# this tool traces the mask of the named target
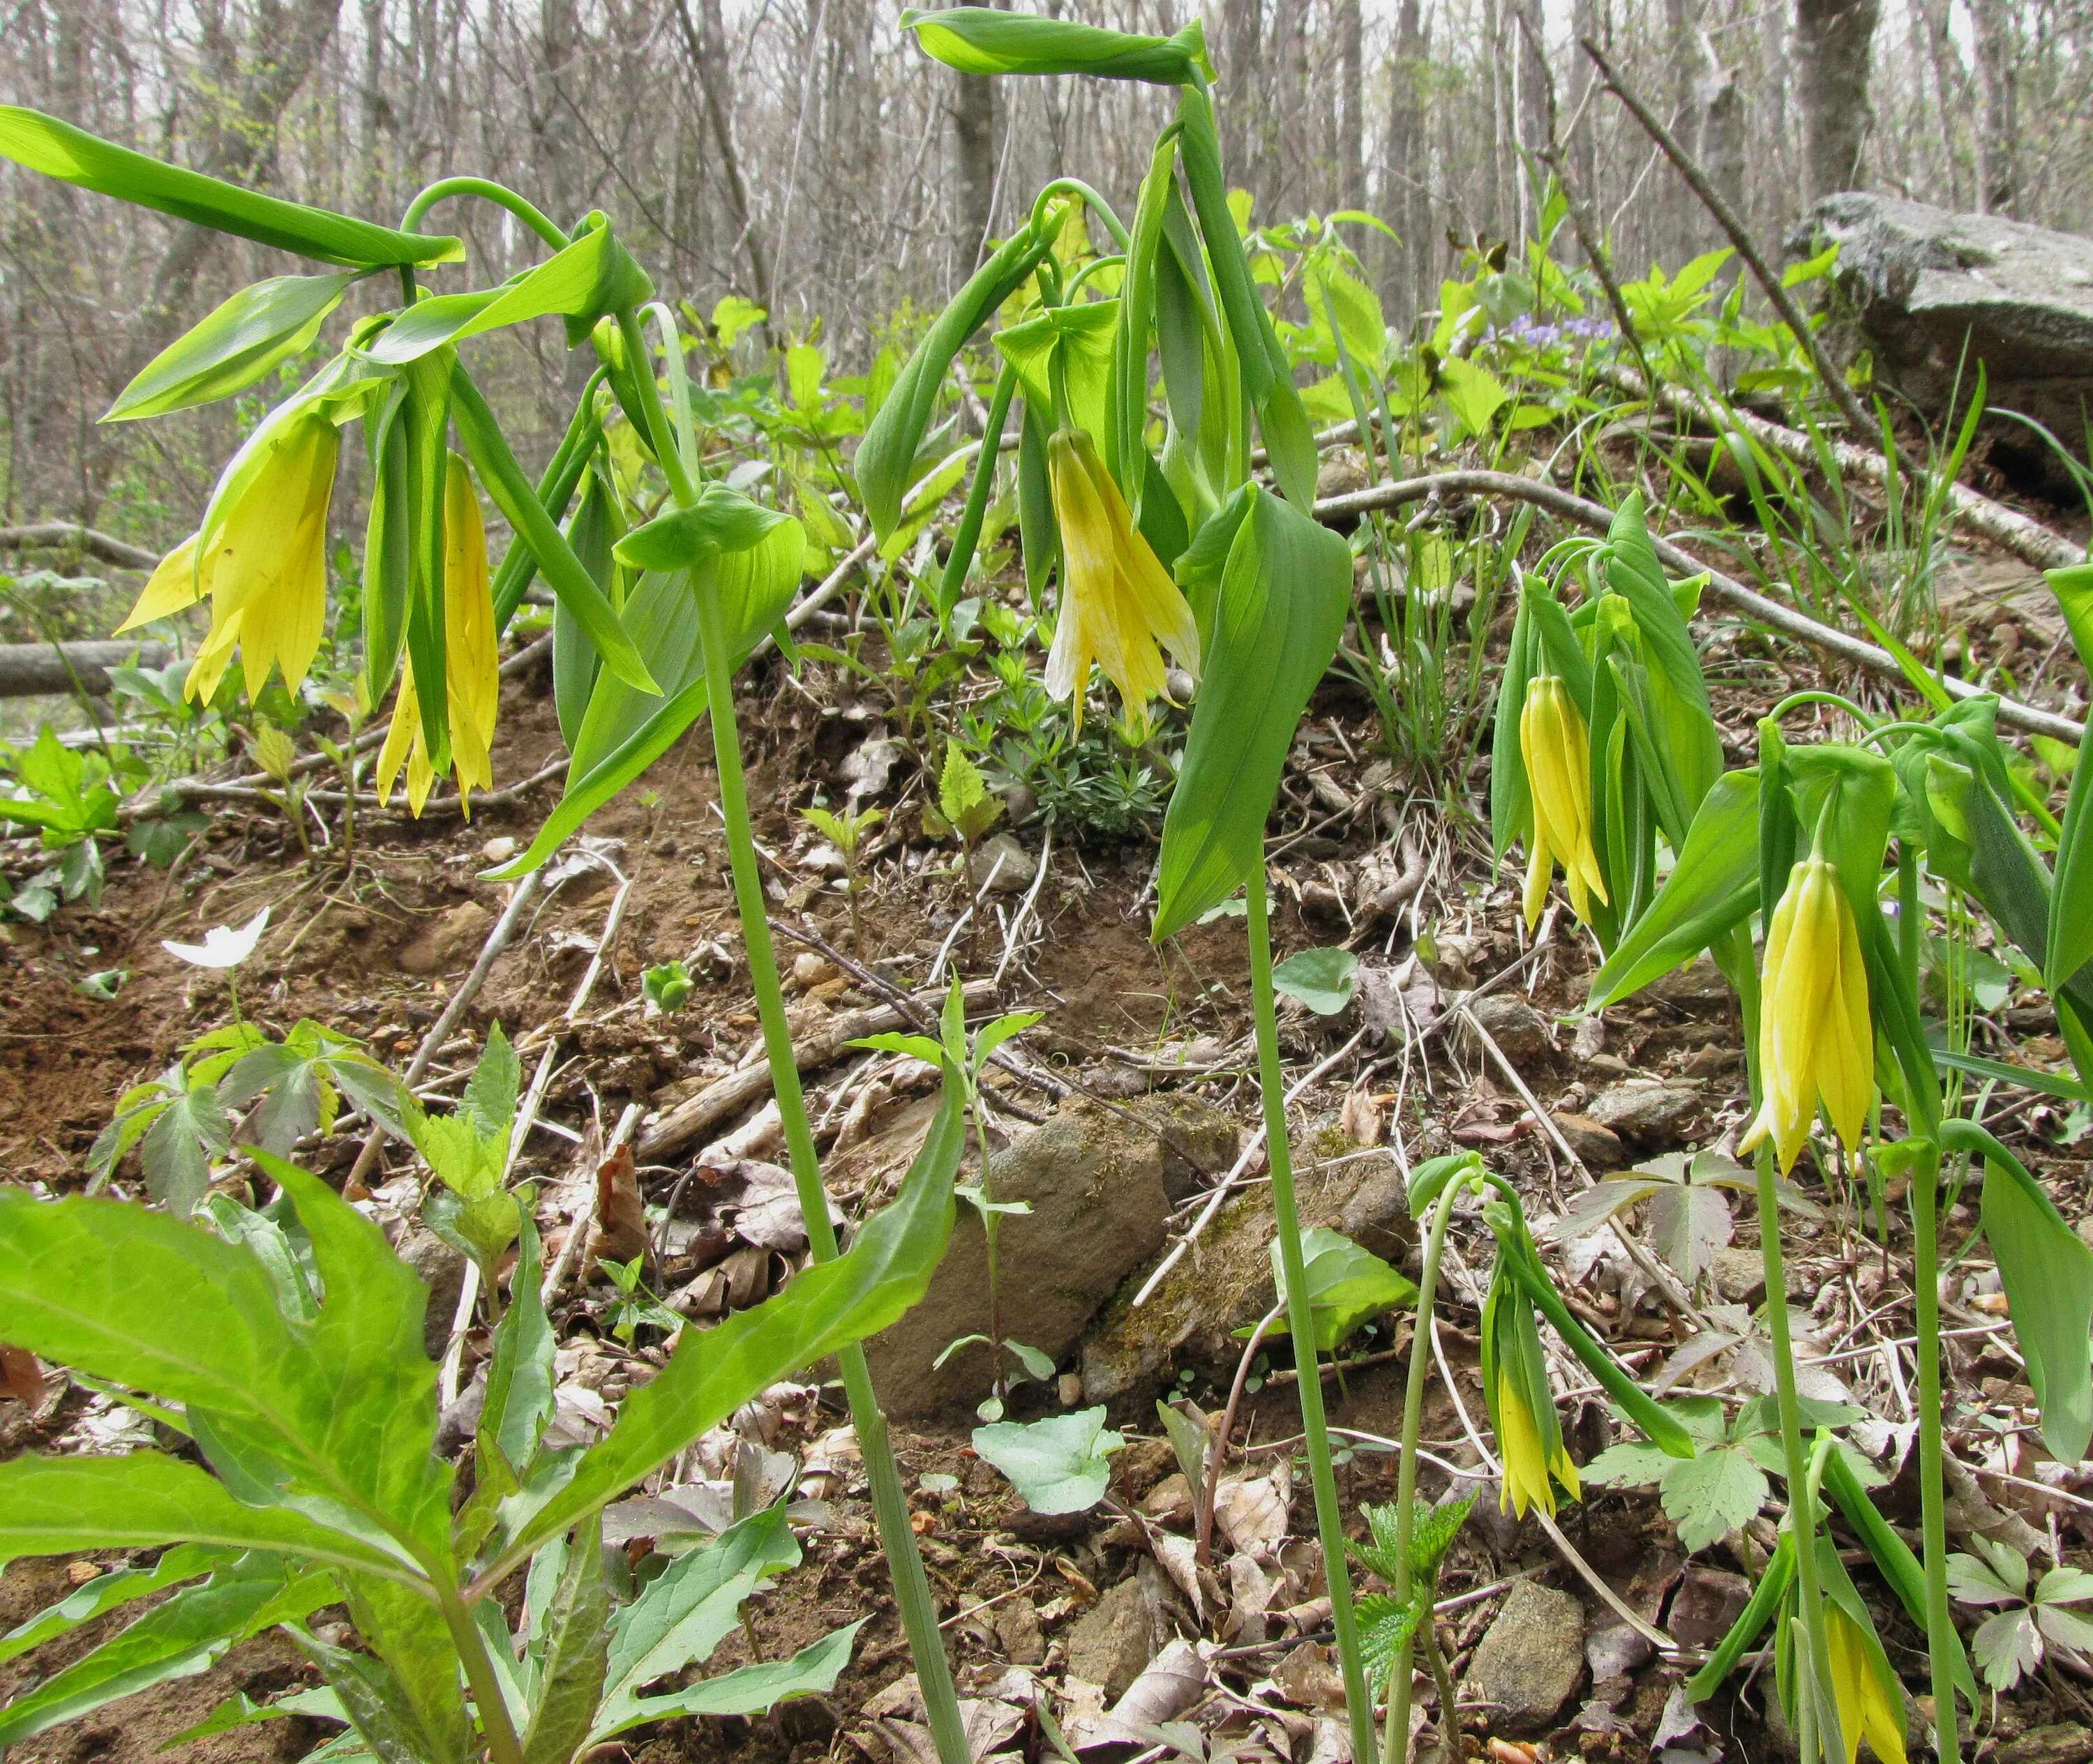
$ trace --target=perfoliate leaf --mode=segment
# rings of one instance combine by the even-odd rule
[[[319,276],[274,278],[255,283],[236,293],[147,364],[123,391],[102,420],[106,422],[142,418],[205,404],[236,393],[260,380],[276,365],[306,348],[361,272],[349,271]]]
[[[1368,1318],[1415,1299],[1415,1285],[1384,1260],[1335,1230],[1319,1226],[1306,1234],[1302,1241],[1306,1286],[1315,1322],[1316,1350],[1330,1353]],[[1271,1252],[1280,1299],[1287,1298],[1284,1270],[1275,1242]],[[1285,1336],[1289,1329],[1283,1317],[1268,1328],[1268,1335]]]
[[[462,242],[455,237],[403,233],[329,212],[273,198],[132,152],[32,109],[0,106],[0,155],[53,177],[214,229],[327,262],[365,268],[454,262],[464,256]]]
[[[1228,553],[1216,607],[1213,643],[1164,828],[1154,936],[1159,940],[1179,930],[1242,886],[1262,861],[1264,827],[1299,718],[1331,660],[1352,599],[1351,552],[1343,538],[1268,492],[1253,487]]]
[[[1197,19],[1168,37],[1132,34],[1074,22],[985,6],[960,6],[927,12],[912,8],[903,12],[901,28],[914,31],[925,53],[964,73],[981,76],[1079,74],[1181,86],[1213,72],[1205,53],[1202,27]]]
[[[2014,1161],[1988,1157],[1980,1208],[1984,1231],[1997,1261],[2014,1327],[2041,1415],[2044,1442],[2060,1461],[2074,1463],[2084,1456],[2093,1438],[2093,1249],[2081,1239],[2030,1174]]]

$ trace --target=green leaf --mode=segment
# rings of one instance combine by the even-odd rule
[[[571,751],[600,671],[599,657],[579,620],[563,603],[554,607],[552,672],[555,704],[563,739]],[[612,549],[624,530],[617,499],[606,484],[602,473],[588,471],[581,500],[569,523],[566,534],[577,556],[614,606],[620,604],[619,573]]]
[[[1333,1230],[1320,1226],[1305,1234],[1302,1242],[1306,1286],[1314,1317],[1317,1351],[1331,1352],[1368,1318],[1415,1299],[1416,1286],[1385,1261]],[[1270,1251],[1280,1298],[1283,1304],[1287,1296],[1284,1271],[1276,1242]],[[1268,1335],[1285,1336],[1289,1329],[1283,1317],[1267,1330]]]
[[[462,1110],[483,1135],[500,1135],[505,1141],[514,1123],[522,1081],[520,1059],[497,1020],[491,1027],[482,1053],[464,1093]]]
[[[348,271],[327,275],[272,278],[241,289],[154,358],[125,387],[102,421],[132,420],[200,405],[237,393],[264,378],[273,368],[307,348],[361,272]]]
[[[1662,1483],[1678,1459],[1657,1446],[1641,1441],[1622,1441],[1602,1451],[1580,1469],[1580,1479],[1604,1486],[1644,1486]]]
[[[0,1747],[11,1746],[37,1733],[152,1686],[205,1672],[239,1641],[278,1623],[298,1621],[339,1596],[329,1576],[318,1573],[296,1574],[280,1558],[249,1555],[199,1586],[180,1589],[112,1637],[0,1709]]]
[[[336,1529],[352,1508],[379,1514],[438,1550],[447,1540],[448,1471],[434,1455],[436,1370],[422,1348],[426,1291],[392,1253],[378,1228],[313,1178],[258,1152],[264,1170],[288,1189],[309,1234],[328,1298],[315,1322],[302,1326],[284,1317],[275,1281],[259,1259],[198,1226],[118,1201],[80,1197],[40,1203],[19,1190],[0,1191],[0,1337],[58,1364],[186,1406],[198,1432],[269,1460],[254,1501],[316,1499]],[[184,1479],[165,1469],[144,1494],[158,1492],[163,1521],[176,1527],[136,1541],[263,1541],[228,1527],[232,1517]],[[353,1532],[342,1548],[376,1567],[401,1572],[396,1557]],[[113,1476],[112,1460],[80,1460],[76,1473]],[[246,1524],[289,1523],[289,1514],[249,1513]]]
[[[1276,989],[1303,1005],[1319,1015],[1329,1016],[1341,1013],[1350,1002],[1355,987],[1358,961],[1353,951],[1340,947],[1306,949],[1285,959],[1275,967],[1272,981]]]
[[[570,609],[610,672],[643,693],[660,691],[610,601],[578,558],[519,467],[492,413],[464,369],[453,364],[450,378],[451,407],[459,439],[488,493],[536,560],[537,569],[559,601]]]
[[[1623,999],[1696,957],[1748,917],[1757,904],[1759,870],[1759,775],[1753,769],[1727,772],[1710,788],[1696,812],[1677,863],[1647,911],[1639,918],[1593,978],[1588,1009],[1597,1010]]]
[[[921,1297],[949,1239],[955,1212],[951,1187],[964,1139],[960,1091],[948,1083],[942,1107],[895,1200],[862,1227],[844,1255],[803,1269],[782,1293],[704,1331],[685,1329],[667,1367],[626,1398],[610,1435],[579,1457],[573,1478],[523,1524],[502,1556],[511,1563],[602,1506],[768,1386],[890,1324]]]
[[[162,1742],[159,1750],[172,1750],[237,1728],[294,1716],[346,1723],[348,1719],[335,1692],[323,1685],[289,1693],[266,1704],[258,1704],[240,1691],[219,1705],[202,1719]]]
[[[942,311],[915,349],[861,439],[852,466],[860,499],[882,543],[890,538],[901,519],[903,498],[913,480],[925,435],[952,361],[969,338],[1031,274],[1051,249],[1065,209],[1057,205],[1040,231],[1026,227],[990,257]]]
[[[334,1646],[304,1629],[292,1631],[299,1645],[318,1667],[360,1740],[379,1764],[449,1764],[450,1753],[433,1745],[413,1706],[384,1658]]]
[[[2078,1463],[2093,1441],[2093,1247],[2083,1243],[2024,1166],[1986,1148],[1987,1165],[1980,1206],[1983,1229],[1996,1260],[2017,1342],[2023,1354],[2041,1417],[2044,1443],[2059,1461]]]
[[[1262,863],[1264,827],[1298,720],[1332,656],[1352,600],[1350,551],[1343,538],[1268,493],[1253,486],[1221,580],[1210,655],[1164,828],[1154,937],[1169,936],[1233,893]]]
[[[1726,1447],[1704,1451],[1692,1459],[1671,1460],[1662,1483],[1662,1502],[1665,1511],[1677,1526],[1681,1546],[1690,1552],[1710,1546],[1757,1516],[1770,1489],[1764,1472],[1741,1451]]]
[[[463,243],[455,237],[402,233],[344,216],[268,197],[130,151],[32,110],[0,105],[0,155],[55,178],[210,228],[327,262],[365,267],[448,262],[463,258]]]
[[[758,504],[722,483],[709,481],[700,486],[696,501],[688,508],[674,508],[626,534],[613,548],[618,560],[631,569],[665,572],[692,570],[723,555],[748,551],[782,526],[793,529],[798,543],[789,560],[796,564],[804,548],[804,531],[791,517]]]
[[[2093,959],[2093,768],[2082,764],[2074,769],[2057,845],[2054,888],[2050,904],[2048,947],[2045,965],[2046,984],[2054,992]],[[2093,667],[2093,563],[2048,573],[2084,664]]]
[[[448,344],[541,317],[559,315],[570,320],[570,343],[584,339],[595,320],[622,307],[636,307],[652,296],[652,281],[599,215],[591,217],[597,223],[548,259],[497,289],[434,296],[402,313],[363,348],[370,359],[390,365],[403,365]]]
[[[765,1581],[800,1562],[800,1551],[780,1505],[756,1512],[735,1523],[711,1543],[678,1556],[614,1620],[609,1648],[606,1692],[591,1736],[597,1741],[642,1720],[657,1719],[641,1693],[647,1684],[709,1659],[722,1639],[736,1627],[739,1606]]]
[[[140,1164],[152,1198],[165,1205],[174,1217],[186,1218],[201,1204],[209,1187],[211,1164],[230,1150],[233,1124],[218,1090],[208,1085],[193,1085],[158,1105],[139,1141]]]
[[[901,28],[914,31],[925,52],[963,73],[979,76],[1077,74],[1179,86],[1213,76],[1205,50],[1202,27],[1197,19],[1168,37],[1132,34],[1066,20],[983,6],[960,6],[927,12],[912,8],[902,13]]]
[[[1111,1478],[1110,1455],[1124,1446],[1123,1436],[1104,1425],[1107,1409],[1102,1406],[1049,1416],[1031,1423],[999,1422],[975,1429],[971,1439],[977,1454],[1004,1474],[1036,1514],[1049,1515],[1086,1511],[1104,1496]]]
[[[578,1528],[568,1546],[562,1573],[538,1629],[543,1658],[523,1743],[524,1764],[570,1764],[587,1740],[605,1685],[610,1644],[609,1592],[604,1577],[600,1516],[593,1514]]]
[[[509,1307],[496,1329],[488,1368],[477,1448],[483,1454],[496,1452],[519,1479],[526,1472],[553,1408],[555,1338],[542,1303],[543,1258],[540,1239],[529,1208],[514,1196],[518,1215],[519,1244]]]
[[[754,1715],[793,1697],[831,1692],[848,1662],[857,1632],[869,1619],[860,1619],[799,1650],[788,1659],[743,1667],[702,1680],[682,1690],[635,1700],[630,1717],[613,1728],[598,1728],[597,1739],[635,1725],[682,1715]]]
[[[1995,1691],[2007,1691],[2040,1666],[2043,1648],[2032,1611],[2024,1607],[1996,1614],[1980,1624],[1970,1640],[1974,1661],[1987,1684]]]
[[[222,1568],[233,1559],[234,1550],[221,1546],[182,1544],[164,1551],[157,1563],[149,1567],[106,1572],[0,1636],[0,1662],[8,1660],[131,1602]]]

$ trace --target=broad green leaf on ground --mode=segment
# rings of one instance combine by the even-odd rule
[[[0,106],[0,155],[54,178],[214,229],[326,262],[367,267],[454,262],[465,255],[462,241],[452,236],[403,233],[327,211],[280,200],[132,152],[32,109]]]
[[[1319,1015],[1329,1016],[1341,1013],[1352,1000],[1359,961],[1351,950],[1336,947],[1312,949],[1298,953],[1276,965],[1272,979],[1276,991],[1292,997]]]
[[[626,1398],[610,1435],[582,1455],[570,1481],[522,1524],[501,1557],[512,1563],[602,1506],[773,1382],[888,1325],[921,1297],[949,1239],[954,1213],[952,1184],[964,1137],[959,1090],[948,1085],[942,1108],[896,1199],[866,1223],[843,1256],[803,1269],[782,1293],[704,1331],[685,1329],[666,1368]]]
[[[749,1716],[765,1712],[778,1703],[799,1697],[825,1694],[832,1690],[848,1662],[856,1635],[868,1619],[860,1619],[803,1648],[787,1659],[741,1667],[700,1680],[681,1690],[636,1699],[630,1706],[631,1714],[615,1727],[599,1726],[595,1736],[600,1739],[638,1724],[681,1715]]]
[[[1370,1317],[1415,1299],[1415,1285],[1387,1263],[1334,1230],[1319,1226],[1303,1235],[1302,1248],[1306,1290],[1315,1321],[1316,1351],[1330,1353]],[[1280,1304],[1289,1297],[1276,1242],[1270,1252]],[[1282,1337],[1289,1333],[1285,1312],[1266,1334]]]
[[[1087,1511],[1105,1495],[1111,1476],[1110,1455],[1124,1444],[1122,1435],[1105,1427],[1106,1407],[1102,1406],[1052,1416],[1029,1423],[999,1422],[975,1429],[972,1437],[975,1451],[1008,1477],[1034,1512],[1047,1516]]]
[[[1352,600],[1350,551],[1343,538],[1263,490],[1253,489],[1224,569],[1215,615],[1214,640],[1164,828],[1154,936],[1159,940],[1182,928],[1242,887],[1263,858],[1264,827],[1300,716],[1328,666]]]

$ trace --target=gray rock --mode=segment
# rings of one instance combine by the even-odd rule
[[[1418,1234],[1410,1211],[1407,1186],[1400,1167],[1390,1156],[1384,1159],[1363,1160],[1370,1172],[1345,1205],[1337,1229],[1359,1245],[1391,1263],[1400,1264],[1415,1247]]]
[[[1705,953],[1687,963],[1659,977],[1642,990],[1647,996],[1678,1005],[1691,1007],[1727,1004],[1734,996],[1731,987],[1710,956]]]
[[[1599,1175],[1625,1167],[1628,1160],[1623,1139],[1614,1130],[1585,1115],[1567,1111],[1556,1112],[1552,1118],[1563,1138],[1589,1170]]]
[[[1129,1579],[1107,1589],[1095,1606],[1073,1624],[1067,1642],[1067,1669],[1069,1675],[1103,1687],[1110,1701],[1121,1697],[1156,1654],[1155,1619],[1146,1597],[1138,1580]]]
[[[1965,396],[1979,361],[1985,370],[1990,406],[2019,412],[2053,429],[2069,451],[2083,452],[2090,438],[2085,403],[2093,394],[2093,240],[1995,216],[1961,214],[1886,196],[1848,191],[1822,198],[1788,245],[1797,254],[1837,242],[1833,331],[1849,348],[1867,347],[1878,376],[1931,415],[1944,412],[1959,379]],[[1996,433],[2045,477],[2055,472],[2036,439],[2001,419]]]
[[[1239,1154],[1242,1131],[1235,1118],[1199,1096],[1184,1092],[1160,1092],[1128,1100],[1124,1105],[1129,1113],[1151,1124],[1162,1140],[1164,1190],[1173,1205],[1226,1174]]]
[[[1003,1215],[998,1230],[1001,1333],[1060,1360],[1129,1273],[1161,1247],[1165,1230],[1164,1152],[1157,1137],[1095,1104],[1078,1099],[991,1157],[987,1187],[996,1200],[1029,1203],[1029,1213]],[[986,1247],[978,1215],[962,1204],[950,1247],[922,1300],[866,1347],[884,1404],[895,1415],[916,1416],[974,1405],[990,1392],[990,1357],[985,1344],[963,1348],[934,1370],[932,1363],[950,1342],[965,1335],[991,1332]]]
[[[466,1265],[465,1256],[422,1226],[409,1227],[395,1247],[398,1256],[431,1291],[425,1319],[425,1345],[431,1358],[439,1360],[448,1347],[452,1324],[464,1283]]]
[[[1020,893],[1029,888],[1038,874],[1038,860],[1013,835],[999,832],[974,847],[968,861],[973,888],[998,893]]]
[[[1469,1009],[1476,1023],[1514,1065],[1523,1070],[1554,1062],[1557,1052],[1547,1020],[1529,1003],[1515,995],[1493,994],[1476,1001]]]
[[[1612,1087],[1593,1099],[1587,1112],[1590,1118],[1633,1148],[1644,1150],[1662,1150],[1680,1144],[1702,1108],[1702,1098],[1692,1089],[1665,1085],[1629,1083]]]
[[[1686,1647],[1712,1648],[1727,1634],[1748,1602],[1753,1590],[1751,1583],[1741,1575],[1695,1563],[1688,1566],[1671,1603],[1667,1627],[1675,1637]]]
[[[1718,1295],[1727,1302],[1756,1306],[1765,1297],[1766,1286],[1763,1256],[1759,1248],[1732,1247],[1717,1251],[1710,1265],[1710,1278]]]
[[[1525,1580],[1514,1583],[1474,1656],[1467,1675],[1483,1697],[1495,1707],[1492,1728],[1506,1732],[1538,1732],[1550,1727],[1575,1693],[1584,1668],[1584,1614],[1580,1601],[1568,1593]]]

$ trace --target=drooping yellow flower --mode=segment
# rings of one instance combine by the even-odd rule
[[[1524,914],[1529,927],[1539,919],[1555,863],[1562,865],[1573,909],[1580,919],[1588,919],[1592,897],[1605,905],[1610,899],[1593,847],[1589,742],[1584,719],[1563,681],[1558,675],[1538,675],[1529,681],[1520,716],[1520,749],[1529,783],[1533,820],[1523,897]]]
[[[453,453],[448,459],[444,499],[444,668],[450,759],[455,768],[462,805],[469,819],[470,790],[492,786],[491,746],[497,717],[500,682],[498,648],[483,521],[464,460]],[[404,657],[394,713],[376,767],[375,783],[381,801],[388,799],[404,759],[410,809],[420,815],[436,776],[436,765],[427,749],[410,652]]]
[[[1529,1507],[1536,1507],[1551,1518],[1557,1510],[1554,1483],[1559,1481],[1573,1500],[1582,1498],[1580,1481],[1551,1414],[1548,1430],[1553,1442],[1544,1441],[1542,1429],[1514,1380],[1501,1377],[1497,1382],[1493,1419],[1503,1465],[1500,1508],[1523,1520]]]
[[[180,611],[207,595],[212,601],[211,627],[188,672],[184,692],[190,699],[207,700],[214,694],[237,647],[249,698],[258,695],[273,668],[280,668],[287,687],[295,693],[310,667],[325,627],[327,528],[339,449],[338,432],[327,416],[310,406],[289,411],[258,433],[228,469],[200,531],[170,553],[151,577],[119,634]]]
[[[1825,1600],[1826,1636],[1834,1697],[1848,1764],[1855,1764],[1863,1738],[1881,1764],[1906,1764],[1903,1709],[1877,1671],[1866,1635],[1835,1599]]]
[[[1820,1100],[1839,1138],[1851,1152],[1857,1149],[1874,1091],[1874,1044],[1867,983],[1853,911],[1844,893],[1835,863],[1818,853],[1796,865],[1769,925],[1762,964],[1759,1055],[1763,1103],[1740,1145],[1747,1152],[1771,1136],[1783,1173],[1791,1168],[1805,1143]]]
[[[1064,586],[1056,630],[1046,669],[1046,691],[1057,700],[1073,699],[1073,725],[1079,731],[1090,663],[1095,659],[1120,696],[1129,738],[1145,728],[1146,707],[1165,687],[1167,673],[1159,643],[1183,669],[1197,678],[1200,660],[1198,629],[1190,607],[1146,541],[1133,526],[1128,507],[1087,434],[1070,429],[1054,435],[1048,444],[1048,474],[1064,555]]]
[[[1532,1305],[1501,1258],[1486,1297],[1481,1329],[1481,1364],[1484,1394],[1502,1464],[1500,1508],[1523,1519],[1531,1506],[1552,1517],[1556,1511],[1555,1483],[1560,1483],[1573,1500],[1582,1498],[1577,1472],[1567,1453],[1549,1394],[1545,1363]]]

